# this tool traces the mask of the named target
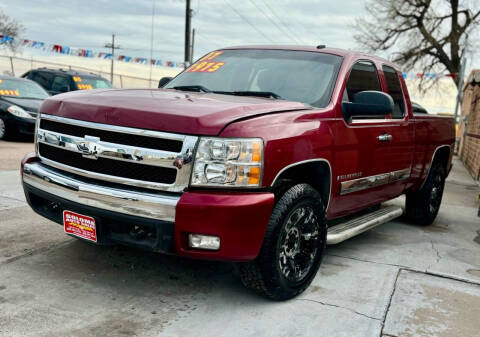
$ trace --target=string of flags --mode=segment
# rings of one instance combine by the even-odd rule
[[[456,74],[454,73],[446,73],[448,74],[442,73],[428,73],[430,72],[424,73],[408,73],[404,72],[403,75],[404,79],[424,79],[422,78],[429,79],[436,79],[446,77],[456,78]]]
[[[112,59],[112,54],[103,52],[94,52],[93,50],[80,48],[76,48],[58,44],[46,44],[43,42],[27,39],[23,39],[20,44],[22,47],[39,49],[45,51],[49,51],[61,54],[83,57],[92,58]],[[150,59],[142,57],[133,57],[125,55],[119,55],[114,58],[119,61],[143,64],[151,64],[155,66],[175,67],[184,68],[184,62],[179,62],[157,59]],[[6,44],[10,44],[14,42],[14,38],[9,36],[0,35],[0,45]]]

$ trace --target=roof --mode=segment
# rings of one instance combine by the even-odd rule
[[[317,49],[317,46],[311,46],[289,45],[245,45],[243,46],[235,46],[223,48],[218,48],[223,50],[244,49],[261,49],[280,50],[303,51],[322,53],[326,53],[336,55],[343,57],[351,56],[352,57],[367,57],[371,59],[377,60],[384,63],[395,65],[395,64],[388,60],[374,55],[362,52],[337,48],[331,48],[320,45]]]
[[[0,79],[5,80],[9,80],[26,81],[30,81],[30,80],[23,78],[7,75],[1,75],[0,73]]]
[[[91,72],[81,71],[69,69],[63,69],[61,68],[57,69],[42,67],[43,68],[32,69],[29,71],[37,71],[39,70],[48,72],[65,74],[73,76],[79,75],[84,76],[88,76],[103,77],[99,75]]]

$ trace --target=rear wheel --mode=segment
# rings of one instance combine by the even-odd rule
[[[310,285],[318,270],[324,253],[326,241],[326,233],[325,208],[318,192],[308,184],[298,184],[287,190],[274,207],[267,229],[261,250],[257,258],[252,262],[238,264],[239,275],[244,285],[272,299],[283,300],[291,298],[301,293]]]
[[[433,163],[426,181],[423,187],[419,191],[407,193],[406,198],[406,215],[407,219],[419,225],[426,226],[431,224],[435,219],[439,211],[443,195],[446,174],[444,165],[441,162],[437,161]]]

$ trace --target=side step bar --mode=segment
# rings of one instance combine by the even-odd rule
[[[336,244],[355,236],[384,223],[401,216],[403,213],[403,208],[396,206],[388,206],[372,212],[333,226],[328,229],[327,238],[327,244]]]

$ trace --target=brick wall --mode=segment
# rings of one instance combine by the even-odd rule
[[[462,160],[474,178],[480,179],[480,84],[473,80],[473,76],[469,76],[469,81],[464,89],[464,93],[462,105],[462,113],[466,120],[466,125],[461,125],[459,129],[459,136],[461,137],[460,150],[459,152]]]

